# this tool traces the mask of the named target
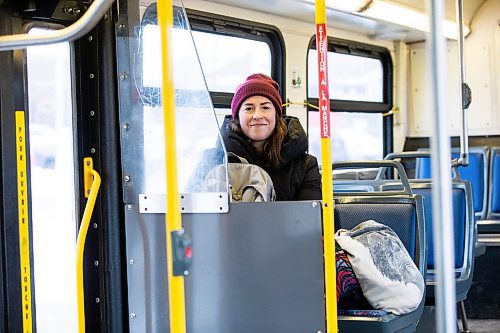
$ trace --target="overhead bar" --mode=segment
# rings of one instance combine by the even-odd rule
[[[24,48],[31,46],[43,45],[64,42],[69,42],[77,39],[83,36],[92,30],[115,0],[94,0],[85,13],[75,22],[69,26],[59,30],[48,31],[47,34],[40,35],[20,34],[5,36],[0,36],[0,51],[6,51]]]

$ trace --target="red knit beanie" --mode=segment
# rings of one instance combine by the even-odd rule
[[[258,95],[266,97],[272,102],[276,109],[277,112],[281,117],[282,113],[282,102],[279,90],[279,85],[270,77],[264,74],[258,73],[260,74],[253,74],[247,77],[246,81],[237,87],[231,103],[231,106],[233,119],[238,117],[239,109],[244,101],[249,97]]]

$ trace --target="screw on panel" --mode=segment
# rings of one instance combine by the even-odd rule
[[[126,25],[124,24],[119,24],[118,28],[121,29],[125,29]]]
[[[131,319],[135,319],[136,318],[136,314],[135,313],[131,313],[130,315]]]
[[[95,148],[91,148],[90,151],[93,155],[96,151]]]
[[[99,264],[99,262],[98,261],[94,261],[94,266],[98,266]]]
[[[89,76],[91,80],[92,79],[94,78],[94,74],[91,73]]]
[[[86,161],[86,165],[89,166],[90,166],[90,161]]]
[[[94,229],[97,229],[98,228],[98,224],[96,223],[94,223],[93,226]]]
[[[129,262],[132,266],[134,264],[134,260],[132,259],[130,259]]]
[[[98,298],[96,298],[95,301],[96,303],[100,303],[100,299]]]
[[[95,111],[91,110],[93,111],[90,111],[90,116],[94,116],[95,115]]]
[[[108,14],[105,14],[104,16],[104,20],[107,20],[108,18]]]
[[[125,182],[129,182],[131,179],[131,177],[127,175],[125,177],[124,175],[124,180]]]
[[[132,206],[131,205],[127,205],[127,210],[130,211],[132,210]]]
[[[90,35],[88,38],[89,41],[92,41],[93,39],[92,35],[91,37]]]
[[[312,202],[312,207],[315,208],[319,205],[318,204],[317,202]]]
[[[125,72],[121,74],[120,77],[120,78],[122,81],[128,78],[128,74]]]
[[[189,270],[188,272],[187,270],[183,272],[184,276],[188,276],[189,272]]]
[[[126,131],[130,128],[130,125],[127,123],[126,122],[123,126],[123,130]]]

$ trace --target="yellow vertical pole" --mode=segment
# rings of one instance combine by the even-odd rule
[[[337,333],[338,329],[337,316],[336,287],[336,265],[335,256],[333,200],[333,188],[331,146],[330,123],[330,101],[329,96],[327,38],[326,23],[325,0],[316,0],[316,41],[318,57],[319,109],[321,141],[322,177],[323,219],[324,270],[325,274],[326,316],[327,333]]]
[[[180,208],[180,201],[178,191],[177,171],[175,121],[175,93],[173,79],[172,43],[171,32],[173,28],[173,9],[171,0],[158,0],[158,19],[160,28],[162,61],[162,101],[164,117],[165,140],[166,154],[167,204],[166,222],[166,241],[169,305],[170,333],[186,333],[184,283],[184,276],[173,276],[173,265],[171,232],[182,228]]]

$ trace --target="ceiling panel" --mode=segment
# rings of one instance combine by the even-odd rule
[[[327,18],[329,25],[339,28],[364,34],[378,39],[399,40],[410,42],[424,40],[426,35],[423,32],[398,25],[367,18],[355,13],[348,13],[331,9],[327,9]],[[209,2],[227,5],[271,14],[313,23],[315,18],[314,13],[314,4],[304,0],[210,0]],[[486,0],[463,0],[464,12],[464,22],[468,25],[479,8]],[[396,3],[425,13],[426,0],[384,0],[384,2]],[[445,0],[446,18],[455,20],[456,11],[455,8],[455,0]],[[142,4],[154,2],[150,0],[141,0]],[[218,13],[226,16],[229,13]]]

